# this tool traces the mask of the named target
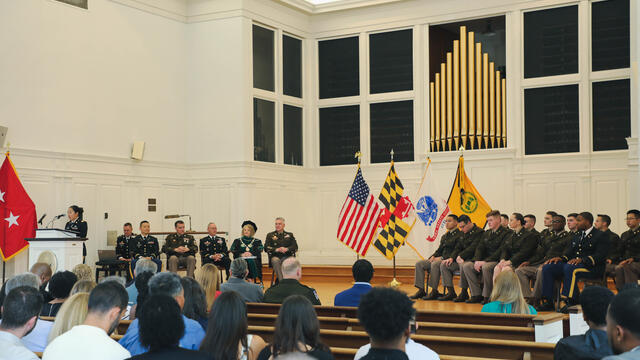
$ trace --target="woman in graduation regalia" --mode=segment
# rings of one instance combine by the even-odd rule
[[[249,272],[248,279],[254,279],[254,282],[257,277],[262,283],[262,271],[261,256],[263,249],[262,241],[254,237],[257,227],[255,223],[249,220],[242,222],[242,236],[234,240],[231,246],[230,250],[234,257],[235,258],[243,258],[247,261]],[[249,257],[256,257],[254,258],[247,258]]]

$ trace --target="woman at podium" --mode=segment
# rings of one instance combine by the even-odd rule
[[[247,262],[249,273],[247,278],[254,279],[259,278],[262,282],[262,273],[261,254],[263,250],[263,246],[262,241],[254,237],[257,227],[255,223],[249,220],[243,222],[242,227],[242,236],[234,240],[230,249],[230,251],[234,256],[234,258],[244,258]]]
[[[76,205],[73,205],[68,208],[67,213],[69,220],[65,226],[65,230],[70,230],[74,231],[78,233],[78,237],[82,238],[86,238],[88,229],[87,224],[83,219],[83,208]],[[83,264],[85,263],[86,253],[86,247],[83,241]]]

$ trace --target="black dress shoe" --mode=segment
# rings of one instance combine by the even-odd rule
[[[429,295],[422,298],[424,300],[436,300],[443,294],[441,294],[437,291],[436,290],[432,290],[432,291]]]
[[[418,290],[414,295],[410,296],[410,299],[416,300],[414,299],[419,299],[427,295],[424,289],[418,289]]]
[[[536,311],[541,312],[549,311],[553,311],[555,309],[554,304],[548,301],[543,301],[540,305],[535,307]]]
[[[456,294],[455,292],[448,292],[447,294],[438,298],[439,301],[450,301],[456,299],[457,299]]]
[[[469,298],[469,296],[466,290],[464,290],[452,301],[455,303],[459,303],[467,301]]]
[[[490,302],[489,299],[490,298],[484,297],[482,303],[482,305],[484,305]]]
[[[483,299],[484,300],[482,296],[480,295],[476,296],[473,296],[469,299],[464,302],[470,304],[477,303],[482,303]]]

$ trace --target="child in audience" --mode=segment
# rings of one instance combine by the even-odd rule
[[[496,279],[489,303],[485,304],[482,308],[481,312],[494,313],[532,314],[536,315],[537,313],[534,307],[528,305],[523,296],[518,277],[513,271],[505,271],[500,273]]]

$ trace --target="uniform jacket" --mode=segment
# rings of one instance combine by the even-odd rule
[[[301,295],[310,300],[313,305],[321,305],[320,301],[315,289],[301,284],[298,280],[292,279],[282,279],[278,284],[271,287],[265,292],[263,301],[266,303],[276,303],[280,304],[288,297],[292,295]]]
[[[568,245],[570,240],[574,235],[567,231],[563,230],[559,232],[551,232],[551,235],[544,237],[529,260],[530,265],[539,265],[554,257],[561,257]]]
[[[134,240],[135,246],[132,252],[135,259],[139,259],[141,257],[149,257],[153,259],[159,258],[159,244],[157,239],[149,234],[145,239],[142,235],[138,235]]]
[[[473,261],[481,261],[494,262],[500,260],[501,250],[503,244],[506,239],[511,236],[512,231],[503,227],[499,227],[496,231],[489,230],[485,231],[479,241],[474,254]]]
[[[605,263],[606,257],[609,251],[610,239],[602,232],[594,228],[583,239],[582,236],[583,232],[578,232],[571,240],[562,258],[565,262],[577,258],[582,259],[582,263],[588,270],[593,271],[596,275],[604,273],[606,262]]]
[[[473,257],[475,253],[478,244],[484,232],[483,230],[478,227],[474,225],[474,227],[467,233],[463,233],[463,234],[456,248],[452,257],[456,258],[459,256],[466,261],[470,261]]]
[[[514,268],[516,268],[523,262],[529,259],[534,253],[537,247],[539,240],[539,233],[522,228],[519,232],[512,231],[510,236],[505,239],[502,246],[500,259],[510,260]]]
[[[218,254],[222,254],[224,257],[228,257],[229,251],[227,247],[226,241],[224,238],[217,236],[212,237],[208,235],[199,240],[199,248],[203,263],[207,259],[212,255]]]
[[[276,230],[267,234],[265,240],[265,245],[264,250],[271,256],[281,257],[279,258],[294,256],[297,251],[298,247],[297,242],[295,238],[293,233],[285,231],[279,234]],[[275,251],[278,247],[285,247],[289,250],[284,254]]]
[[[621,261],[622,254],[620,236],[613,232],[609,229],[603,233],[608,237],[610,242],[610,246],[608,254],[606,259],[611,260],[615,264]]]
[[[167,254],[169,257],[174,255],[179,257],[186,256],[194,256],[198,252],[198,248],[196,244],[193,236],[185,233],[181,235],[175,233],[167,236],[163,248],[163,252]],[[182,246],[187,246],[190,251],[183,253],[177,253],[175,249]]]
[[[65,230],[70,230],[74,231],[78,233],[78,237],[82,238],[86,238],[88,230],[88,226],[86,222],[84,221],[80,221],[79,219],[75,219],[77,220],[67,222],[65,225]]]
[[[125,235],[121,235],[117,237],[116,244],[116,258],[122,257],[126,259],[130,259],[135,246],[135,242],[136,234],[133,234],[127,239]]]
[[[455,250],[464,233],[457,228],[449,231],[442,235],[440,243],[438,249],[431,255],[434,257],[441,257],[445,260],[451,258],[455,254]]]
[[[622,260],[632,258],[636,261],[640,261],[640,227],[635,230],[630,229],[624,232],[621,236],[621,246]]]

